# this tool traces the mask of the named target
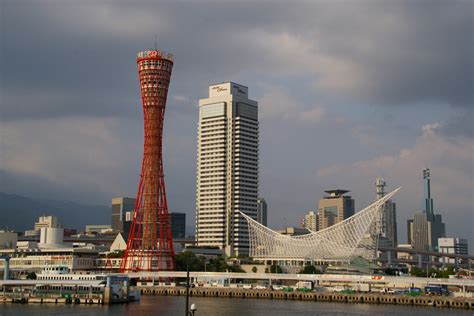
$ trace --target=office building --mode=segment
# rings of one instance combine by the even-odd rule
[[[468,256],[468,244],[467,239],[461,238],[443,237],[445,238],[438,238],[438,252],[442,253],[451,254],[455,254]],[[446,264],[453,264],[457,266],[460,262],[453,258],[448,258],[444,257],[439,260]]]
[[[388,200],[384,205],[382,214],[378,221],[374,224],[377,225],[378,245],[380,247],[386,247],[393,248],[397,247],[398,242],[397,237],[396,205],[392,200]],[[377,200],[384,197],[386,193],[385,191],[386,183],[383,178],[376,178],[375,184],[376,190],[376,198]]]
[[[58,222],[56,216],[41,216],[37,219],[39,220],[34,224],[34,230],[39,231],[40,231],[41,228],[54,228],[58,227]]]
[[[262,225],[267,226],[267,204],[264,198],[258,198],[257,201],[257,221],[262,224]]]
[[[172,239],[184,239],[185,237],[186,225],[186,215],[185,213],[181,213],[171,212],[170,215],[170,225],[171,229]]]
[[[135,198],[121,197],[113,197],[112,200],[111,229],[116,232],[121,232],[125,234],[123,235],[127,238],[130,227],[131,221],[130,214],[127,222],[127,212],[133,214],[135,203]]]
[[[318,216],[319,226],[319,231],[342,221],[346,219],[354,214],[354,200],[349,196],[343,195],[351,191],[345,190],[335,189],[337,190],[331,190],[325,191],[328,195],[319,200]]]
[[[422,210],[415,213],[413,219],[407,220],[407,226],[408,242],[417,250],[434,251],[438,251],[438,238],[445,237],[445,225],[442,221],[442,216],[438,214],[434,214],[433,200],[431,196],[430,177],[430,169],[423,169],[424,193],[424,197],[422,205]]]
[[[242,212],[257,220],[259,144],[258,102],[248,99],[248,88],[244,86],[230,82],[220,84],[209,86],[209,98],[199,100],[198,148],[197,159],[196,225],[196,239],[198,246],[216,246],[224,250],[227,256],[247,256],[249,244],[247,223],[238,212]]]
[[[85,233],[88,234],[100,234],[110,232],[112,231],[112,229],[111,225],[100,225],[92,224],[90,225],[86,225],[85,228]]]
[[[309,211],[305,216],[303,220],[303,224],[302,226],[307,229],[313,231],[318,231],[319,229],[318,216],[317,212],[311,211]]]

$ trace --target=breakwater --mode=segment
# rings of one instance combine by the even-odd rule
[[[226,288],[193,288],[189,290],[190,297],[202,297],[243,298],[262,299],[291,300],[325,302],[354,303],[381,304],[385,304],[415,306],[430,306],[444,308],[453,308],[474,309],[474,299],[468,298],[440,297],[432,296],[422,296],[412,297],[404,295],[395,295],[375,293],[356,293],[352,294],[334,293],[306,292],[300,292],[296,291],[290,292],[265,290]],[[158,287],[140,288],[142,295],[181,296],[186,296],[186,288]]]

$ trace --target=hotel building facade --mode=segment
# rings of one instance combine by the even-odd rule
[[[259,179],[259,138],[258,103],[248,98],[248,88],[232,82],[227,82],[209,86],[209,98],[199,100],[198,146],[197,153],[196,217],[196,241],[198,246],[217,247],[225,251],[226,256],[248,256],[249,241],[247,224],[238,212],[242,212],[257,220],[257,206]]]

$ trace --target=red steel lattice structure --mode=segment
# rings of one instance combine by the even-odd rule
[[[165,189],[162,155],[162,139],[164,118],[167,95],[173,64],[173,55],[157,50],[138,52],[136,60],[138,67],[144,119],[144,153],[138,191],[134,209],[133,219],[121,268],[122,272],[131,271],[159,271],[175,269],[175,259]]]

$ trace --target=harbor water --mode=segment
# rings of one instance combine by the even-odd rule
[[[270,315],[274,316],[325,315],[402,315],[406,316],[423,315],[435,316],[440,315],[472,315],[472,310],[426,307],[421,307],[390,305],[318,302],[256,299],[191,297],[189,302],[197,305],[195,316],[211,316],[216,315],[233,316]],[[66,315],[70,316],[81,315],[112,315],[116,316],[123,315],[135,316],[152,315],[185,315],[185,297],[179,296],[142,296],[142,301],[128,304],[106,305],[100,305],[24,304],[0,304],[0,316],[15,315],[35,316],[50,315]]]

